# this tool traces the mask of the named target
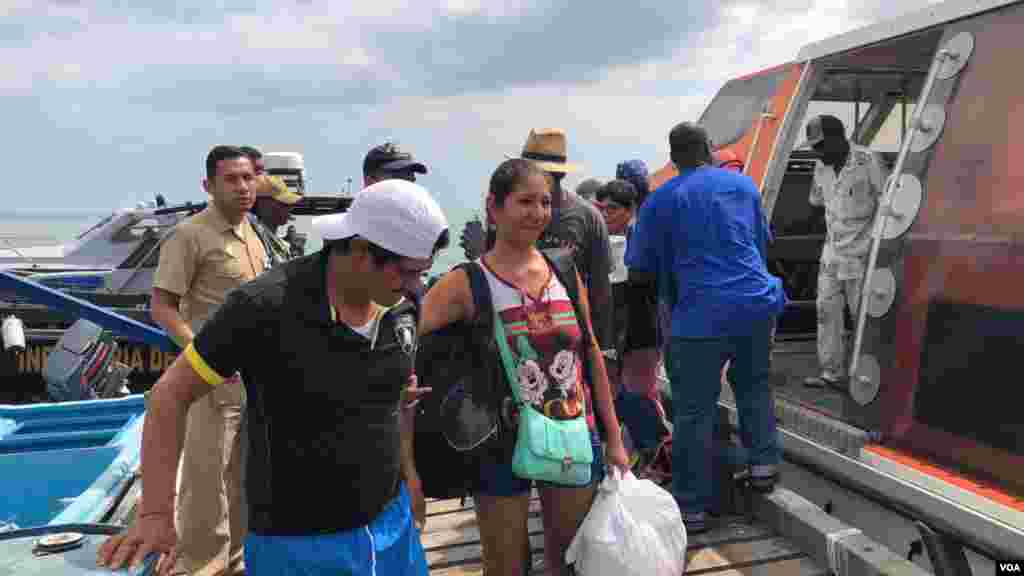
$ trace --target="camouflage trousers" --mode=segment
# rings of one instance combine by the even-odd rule
[[[849,353],[845,336],[845,325],[844,308],[848,307],[852,318],[856,321],[860,301],[863,276],[848,273],[848,268],[834,261],[821,263],[818,279],[817,296],[817,348],[819,364],[822,376],[830,380],[835,381],[845,377],[846,359]]]

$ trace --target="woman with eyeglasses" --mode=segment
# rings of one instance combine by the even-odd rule
[[[554,268],[535,245],[552,218],[550,176],[528,160],[513,159],[503,162],[492,175],[485,207],[496,228],[495,245],[477,261],[483,268],[498,323],[507,331],[506,340],[517,360],[516,382],[508,382],[508,395],[515,396],[552,419],[565,420],[585,417],[593,453],[589,481],[581,485],[562,485],[536,481],[542,503],[546,568],[550,574],[566,574],[564,554],[592,503],[596,487],[604,475],[604,462],[627,472],[628,462],[602,356],[595,338],[583,339],[591,324],[586,291],[577,273],[576,280],[581,318],[576,318],[575,307]],[[493,576],[521,576],[529,558],[528,529],[529,494],[534,481],[516,475],[511,460],[484,463],[472,481],[486,574]],[[445,275],[425,296],[421,316],[420,333],[429,333],[456,322],[477,318],[468,274],[459,268]],[[595,419],[600,418],[608,434],[607,454],[603,454]],[[520,423],[525,409],[521,404],[509,420]],[[592,378],[585,376],[584,353],[592,366]]]

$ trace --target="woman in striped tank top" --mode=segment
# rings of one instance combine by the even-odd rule
[[[506,327],[509,349],[520,359],[516,383],[524,400],[553,419],[577,418],[585,409],[595,455],[591,483],[586,486],[560,486],[537,482],[542,504],[545,544],[545,561],[549,574],[565,574],[564,554],[590,506],[597,486],[604,474],[604,461],[627,472],[628,462],[603,360],[596,341],[584,342],[579,322],[590,324],[589,304],[581,281],[576,277],[583,318],[577,318],[567,292],[535,244],[551,220],[551,181],[546,173],[528,160],[513,159],[503,162],[492,175],[487,202],[488,215],[495,222],[497,238],[494,247],[479,260],[489,284],[493,305]],[[520,576],[528,557],[528,516],[531,481],[514,476],[510,461],[482,465],[474,490],[486,574],[494,576]],[[463,270],[456,270],[443,277],[427,294],[422,307],[420,333],[429,333],[446,325],[477,317],[468,276]],[[608,436],[607,453],[603,455],[595,420],[600,417]],[[588,354],[592,364],[593,383],[584,378],[582,354]]]

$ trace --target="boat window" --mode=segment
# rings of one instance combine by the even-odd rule
[[[139,266],[140,262],[144,262],[141,267],[155,267],[157,263],[159,251],[158,249],[154,249],[159,241],[159,237],[156,233],[151,233],[141,241],[139,245],[132,252],[118,267],[120,269],[133,269]]]
[[[884,153],[898,153],[901,146],[916,103],[914,99],[907,98],[902,94],[892,94],[891,106],[885,119],[877,131],[867,144],[871,149]]]
[[[805,140],[806,126],[814,117],[821,115],[831,115],[841,120],[846,130],[847,139],[854,139],[858,127],[867,115],[871,105],[871,101],[862,101],[858,102],[848,101],[818,100],[811,100],[808,104],[807,111],[800,129],[798,140],[798,144]]]
[[[790,66],[783,66],[743,78],[731,80],[724,85],[700,117],[699,122],[708,132],[710,139],[717,148],[738,142],[755,124],[759,113],[775,94],[779,85],[791,70]]]
[[[125,226],[112,235],[111,241],[115,243],[132,243],[139,242],[151,235],[158,233],[162,226],[155,218],[146,218],[135,222]]]
[[[88,234],[93,231],[104,226],[111,221],[112,221],[115,216],[116,215],[112,214],[104,218],[96,224],[85,231],[76,237],[76,240],[79,240],[83,238]]]

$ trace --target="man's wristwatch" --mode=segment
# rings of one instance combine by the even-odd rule
[[[602,355],[609,360],[618,360],[618,355],[617,350],[613,349],[606,349],[601,351]]]

